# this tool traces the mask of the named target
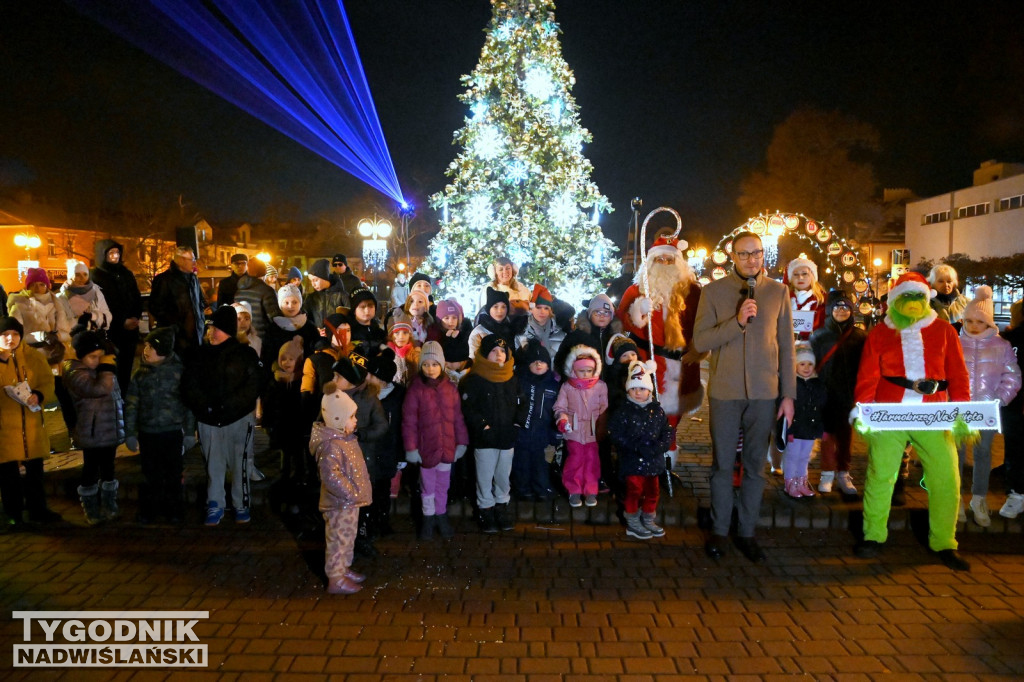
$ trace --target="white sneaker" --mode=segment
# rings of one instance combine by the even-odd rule
[[[833,484],[835,477],[835,471],[823,471],[821,474],[818,489],[820,493],[831,493],[833,488]]]
[[[1024,511],[1024,494],[1010,492],[1005,503],[999,511],[1000,516],[1007,518],[1014,519]]]
[[[975,523],[981,527],[989,527],[991,523],[990,515],[987,506],[986,498],[982,496],[973,496],[969,504],[974,516]]]
[[[962,502],[959,507],[958,518],[958,523],[966,523],[967,519],[966,510]]]
[[[840,471],[837,475],[835,481],[840,493],[847,496],[857,496],[857,490],[852,482],[852,479],[848,471]]]

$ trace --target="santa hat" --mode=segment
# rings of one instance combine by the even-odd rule
[[[633,388],[644,388],[653,391],[653,373],[655,370],[655,363],[652,361],[643,362],[635,360],[630,363],[625,384],[625,388],[627,391]]]
[[[975,298],[966,305],[963,315],[963,320],[976,320],[984,322],[988,327],[997,328],[994,319],[994,304],[992,298],[992,288],[986,285],[982,285],[975,289]]]
[[[615,364],[623,354],[630,351],[639,354],[638,347],[634,341],[624,334],[618,333],[612,336],[606,347],[606,354],[605,358],[607,364]]]
[[[343,391],[333,382],[328,382],[323,389],[323,396],[321,402],[321,413],[325,424],[334,430],[342,431],[351,417],[357,410],[357,406],[353,399]]]
[[[553,303],[554,299],[549,290],[541,284],[535,284],[533,290],[531,298],[531,304],[534,306],[539,306],[541,305],[551,307]]]
[[[925,294],[929,299],[934,297],[936,293],[930,286],[927,280],[920,273],[914,272],[907,272],[899,277],[895,285],[889,293],[889,301],[891,302],[904,294],[912,292],[917,292]]]
[[[787,280],[792,281],[794,270],[799,267],[805,267],[809,269],[814,280],[818,281],[818,269],[816,264],[811,260],[804,258],[795,258],[787,265]]]
[[[669,236],[663,236],[656,239],[647,253],[647,262],[651,262],[656,257],[660,255],[671,256],[676,258],[683,257],[683,253],[688,247],[688,243],[684,240]]]

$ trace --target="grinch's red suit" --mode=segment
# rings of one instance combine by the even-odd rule
[[[953,327],[929,308],[919,319],[904,319],[898,329],[892,317],[900,298],[911,293],[926,301],[931,288],[918,273],[908,273],[900,277],[890,295],[891,305],[883,324],[876,325],[869,334],[862,353],[854,396],[858,403],[927,403],[970,400],[970,382],[958,336]],[[883,544],[887,538],[891,498],[905,444],[912,443],[923,465],[929,500],[929,546],[935,552],[957,549],[955,536],[957,517],[961,503],[958,459],[950,430],[881,430],[868,432],[869,456],[863,503],[864,540]]]
[[[679,272],[670,284],[670,292],[658,293],[652,284],[652,296],[644,296],[639,284],[643,276],[643,268],[637,275],[636,283],[630,286],[623,295],[616,311],[624,329],[636,343],[643,359],[649,359],[650,345],[646,315],[651,312],[651,333],[653,337],[653,352],[657,367],[658,398],[665,412],[677,422],[679,415],[692,412],[699,408],[703,399],[703,387],[700,380],[700,361],[703,356],[692,348],[693,331],[701,290],[681,251],[687,247],[686,241],[660,238],[654,242],[643,267],[649,268],[658,254],[671,254],[676,256]]]

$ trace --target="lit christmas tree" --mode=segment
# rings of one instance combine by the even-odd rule
[[[592,136],[579,122],[578,110],[570,92],[575,80],[561,53],[552,0],[492,0],[493,14],[479,63],[473,73],[461,79],[467,89],[459,99],[469,107],[464,126],[454,134],[461,151],[445,172],[452,182],[431,198],[431,205],[441,212],[441,232],[431,241],[430,268],[443,279],[443,287],[464,302],[476,300],[476,291],[487,279],[487,268],[495,256],[506,255],[519,266],[526,266],[525,280],[546,284],[557,296],[575,305],[604,289],[604,282],[617,275],[616,248],[600,231],[599,214],[613,209],[590,178],[592,166],[581,150]]]

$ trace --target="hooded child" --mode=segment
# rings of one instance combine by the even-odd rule
[[[563,468],[562,480],[569,494],[569,502],[571,507],[596,506],[601,472],[598,450],[597,425],[598,418],[608,409],[608,393],[606,384],[600,379],[602,365],[600,354],[590,346],[580,344],[572,348],[567,356],[563,369],[566,380],[562,385],[554,407],[557,428],[567,442],[568,453]]]
[[[436,321],[428,331],[428,339],[439,342],[444,353],[446,373],[457,384],[468,370],[470,358],[469,351],[469,338],[473,329],[472,323],[464,317],[463,309],[456,299],[452,298],[438,302],[436,308]]]
[[[301,389],[305,350],[303,338],[297,335],[280,347],[277,358],[271,366],[272,375],[263,395],[263,426],[268,432],[271,450],[281,450],[281,470],[280,481],[284,500],[294,512],[301,501],[303,488],[315,482],[313,463],[303,442],[309,431],[309,419],[304,417]]]
[[[559,390],[559,384],[551,368],[551,356],[546,347],[537,339],[531,338],[515,354],[515,371],[518,385],[519,399],[518,413],[516,421],[519,426],[516,442],[511,477],[513,491],[517,498],[523,500],[551,500],[555,493],[551,486],[551,477],[545,451],[548,447],[557,443],[557,432],[554,426],[554,406]]]
[[[327,592],[331,594],[353,594],[361,591],[365,576],[352,570],[360,509],[371,503],[371,484],[356,433],[358,423],[356,403],[331,381],[324,388],[321,404],[321,420],[313,425],[309,448],[316,461],[321,485],[319,508],[325,519],[325,570],[328,579]]]
[[[367,382],[378,391],[378,396],[389,425],[387,432],[378,445],[375,472],[372,482],[373,488],[373,500],[369,512],[369,529],[371,537],[379,537],[394,533],[390,523],[391,499],[396,497],[400,488],[401,469],[405,467],[405,451],[402,439],[402,411],[407,389],[394,381],[397,370],[394,351],[386,346],[378,346],[374,352],[373,347],[368,347]]]

